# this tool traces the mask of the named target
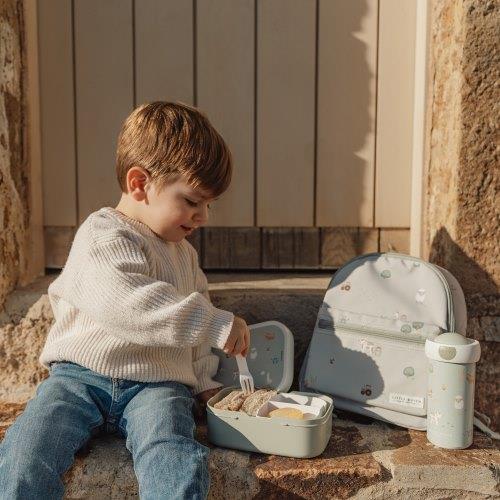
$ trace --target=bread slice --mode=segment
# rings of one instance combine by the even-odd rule
[[[245,400],[246,396],[242,390],[233,390],[225,397],[220,401],[214,404],[214,408],[219,409],[233,411],[240,411],[241,407]]]
[[[214,408],[219,409],[233,411],[242,411],[251,416],[255,416],[257,413],[259,408],[267,402],[270,398],[276,394],[276,390],[266,389],[259,389],[248,395],[241,390],[234,390],[232,391],[220,401],[214,404]]]
[[[261,406],[265,404],[270,398],[276,394],[276,391],[267,389],[259,389],[250,394],[245,400],[240,410],[251,416],[255,416]]]

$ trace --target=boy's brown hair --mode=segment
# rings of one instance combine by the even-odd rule
[[[180,103],[158,101],[139,106],[125,119],[118,138],[116,162],[116,170],[118,181],[123,192],[127,192],[126,183],[126,175],[131,166],[140,166],[150,174],[152,179],[161,188],[183,175],[193,188],[199,188],[210,193],[212,197],[217,197],[227,189],[231,181],[232,171],[232,157],[228,146],[203,113],[193,107]]]

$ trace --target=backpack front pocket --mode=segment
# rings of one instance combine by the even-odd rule
[[[320,317],[311,342],[307,366],[304,378],[304,387],[313,389],[361,403],[389,409],[416,416],[425,416],[426,410],[427,375],[428,365],[424,352],[425,339],[403,336],[393,331],[371,330],[365,326],[345,325],[333,324],[331,318]],[[435,333],[439,334],[439,329],[435,328]]]

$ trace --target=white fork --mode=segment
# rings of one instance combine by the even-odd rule
[[[240,376],[240,384],[244,393],[247,394],[254,392],[254,383],[253,378],[248,368],[247,362],[245,357],[240,354],[235,355],[237,363]]]

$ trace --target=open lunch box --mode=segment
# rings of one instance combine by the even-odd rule
[[[213,378],[225,386],[207,402],[208,438],[214,445],[248,451],[302,458],[317,456],[324,451],[331,435],[333,402],[329,396],[314,393],[294,391],[288,393],[293,379],[294,349],[293,335],[285,325],[275,320],[249,325],[251,344],[246,358],[249,370],[253,376],[255,389],[267,388],[276,390],[277,394],[272,397],[258,409],[256,416],[249,415],[242,411],[234,411],[215,408],[213,405],[220,401],[232,391],[239,388],[239,373],[235,358],[226,355],[223,351],[216,349],[212,351],[220,357],[218,373]],[[275,408],[298,408],[303,414],[303,420],[280,417],[269,418],[268,414]]]

